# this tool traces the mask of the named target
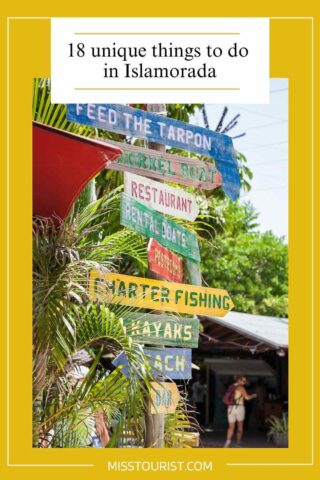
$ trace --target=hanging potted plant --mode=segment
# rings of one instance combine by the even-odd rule
[[[270,427],[267,433],[268,439],[272,438],[275,445],[279,447],[288,447],[288,417],[287,413],[283,413],[281,419],[273,415],[269,417],[266,421],[270,426]]]

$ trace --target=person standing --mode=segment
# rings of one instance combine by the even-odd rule
[[[245,416],[245,402],[253,399],[257,397],[257,394],[250,394],[246,391],[245,386],[247,383],[247,378],[243,375],[237,375],[233,384],[229,386],[228,390],[224,396],[224,401],[228,406],[228,422],[229,424],[227,432],[227,437],[224,448],[230,447],[236,424],[237,424],[237,432],[236,436],[237,440],[237,446],[240,446],[243,434],[243,428]]]
[[[98,442],[101,446],[101,448],[105,448],[110,439],[109,433],[106,424],[103,412],[99,411],[95,413],[95,421],[96,437],[94,437],[100,441]]]

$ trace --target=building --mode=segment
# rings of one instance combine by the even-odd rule
[[[203,329],[200,335],[199,348],[194,351],[193,361],[199,365],[206,385],[205,416],[205,425],[223,429],[227,425],[226,407],[223,403],[222,398],[227,387],[233,380],[235,374],[245,374],[248,378],[250,383],[247,389],[258,392],[258,400],[248,406],[248,411],[246,428],[263,428],[265,424],[265,419],[272,415],[280,416],[288,407],[288,320],[284,318],[278,318],[234,312],[230,312],[226,317],[200,317]]]

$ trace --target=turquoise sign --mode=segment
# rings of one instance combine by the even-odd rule
[[[136,231],[149,238],[154,238],[164,246],[186,257],[196,261],[200,261],[200,255],[199,248],[196,236],[193,232],[178,224],[166,217],[164,215],[149,208],[140,202],[122,194],[121,196],[120,219],[120,224]]]

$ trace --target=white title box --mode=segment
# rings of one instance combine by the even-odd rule
[[[269,20],[265,18],[52,18],[51,23],[51,58],[52,102],[57,103],[259,103],[269,103]]]

